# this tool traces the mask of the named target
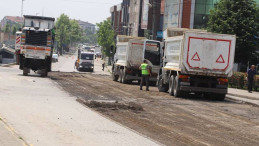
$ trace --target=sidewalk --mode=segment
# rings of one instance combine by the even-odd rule
[[[12,131],[12,128],[8,127],[3,121],[0,117],[0,145],[3,146],[21,146],[26,145],[22,140],[22,138],[18,139],[20,138],[14,133],[16,132]]]
[[[233,99],[239,100],[259,106],[259,92],[256,92],[250,93],[246,90],[237,89],[233,88],[228,88],[228,92],[227,97],[229,97]]]

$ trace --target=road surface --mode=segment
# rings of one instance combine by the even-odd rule
[[[70,73],[54,72],[50,74],[50,78],[55,81],[66,91],[72,95],[78,97],[80,102],[110,118],[157,141],[166,145],[234,145],[259,145],[259,107],[247,104],[237,101],[228,99],[224,101],[216,101],[212,99],[190,95],[183,98],[176,98],[168,95],[168,93],[159,93],[157,87],[151,87],[150,92],[140,91],[137,84],[129,85],[112,81],[111,77],[106,75],[86,73]]]
[[[73,67],[76,56],[61,56],[58,63],[53,64],[53,72],[49,74],[49,78],[41,78],[36,75],[25,77],[21,76],[21,72],[16,68],[0,68],[0,82],[3,83],[0,87],[0,115],[16,132],[26,143],[36,145],[156,145],[160,143],[166,145],[241,145],[259,145],[259,107],[233,100],[219,101],[191,95],[183,98],[176,98],[168,95],[168,93],[159,93],[156,87],[151,87],[150,92],[144,91],[140,91],[137,83],[130,85],[113,82],[108,71],[101,71],[101,62],[96,60],[95,73],[77,72]],[[136,131],[141,134],[150,138],[147,138],[135,133],[129,129]],[[110,120],[116,121],[115,123]]]
[[[79,146],[108,145],[112,146],[117,145],[119,146],[124,145],[160,145],[146,137],[140,135],[129,129],[124,127],[117,123],[106,118],[76,101],[76,97],[72,96],[63,90],[53,81],[47,78],[42,78],[38,75],[33,73],[29,76],[26,77],[22,76],[22,71],[18,70],[17,66],[11,67],[0,67],[0,118],[14,131],[17,139],[23,140],[24,145],[47,146],[63,146],[68,145]],[[5,141],[6,135],[11,133],[0,133],[0,134],[5,135],[0,137],[0,142]],[[0,143],[0,145],[10,145],[7,143]]]

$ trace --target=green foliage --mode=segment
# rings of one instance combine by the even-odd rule
[[[15,35],[17,31],[17,27],[15,26],[13,26],[12,29],[12,34]]]
[[[80,27],[77,21],[75,20],[71,20],[70,23],[71,28],[70,29],[70,33],[71,41],[74,42],[79,42],[80,41],[82,36],[82,32]]]
[[[245,73],[239,72],[234,72],[232,76],[232,77],[229,78],[229,83],[231,87],[240,88],[242,89],[243,88],[245,84],[244,79],[245,81]]]
[[[62,15],[57,19],[56,25],[55,23],[56,31],[56,39],[58,42],[58,47],[62,47],[62,45],[68,45],[70,42],[70,34],[69,36],[71,26],[70,24],[70,20],[68,16],[64,14],[60,14]]]
[[[258,42],[258,38],[256,41],[255,36],[258,36],[259,30],[259,25],[257,9],[256,3],[252,0],[220,0],[217,4],[215,8],[210,11],[210,18],[208,24],[208,29],[213,32],[225,34],[233,34],[237,36],[236,47],[235,58],[235,62],[240,63],[247,63],[247,61],[251,60],[252,56],[255,52],[256,48],[256,42]]]
[[[82,43],[86,43],[96,45],[97,43],[97,35],[92,32],[91,30],[87,29],[84,31],[84,34],[81,41]]]
[[[10,27],[11,27],[8,22],[5,26],[4,31],[6,33],[10,33],[11,29]]]
[[[88,30],[82,30],[77,20],[71,20],[67,15],[63,14],[61,14],[61,15],[57,20],[56,25],[55,23],[56,31],[56,39],[58,42],[58,47],[60,47],[60,48],[64,45],[68,46],[71,42],[71,46],[72,45],[79,42],[83,43],[96,44],[96,36],[92,31]]]
[[[246,73],[240,72],[234,72],[232,76],[233,77],[228,78],[230,87],[241,89],[247,89],[247,84]],[[259,85],[259,75],[257,75],[254,81],[254,90],[257,91],[258,91]]]
[[[99,30],[97,32],[97,40],[99,45],[103,47],[103,54],[106,56],[110,57],[114,54],[113,53],[111,49],[111,46],[114,46],[115,45],[114,38],[115,34],[114,31],[111,26],[111,21],[109,20],[104,20],[104,21],[98,24],[97,25]]]

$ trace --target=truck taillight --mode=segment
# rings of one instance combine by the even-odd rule
[[[52,39],[50,34],[47,39],[47,46],[50,47],[52,42],[51,43]]]
[[[21,35],[21,44],[25,44],[26,36],[24,33]]]
[[[190,80],[190,76],[186,75],[179,75],[179,80],[180,78],[182,82],[189,82]]]
[[[218,78],[217,80],[219,85],[224,85],[228,83],[228,79],[226,78]]]

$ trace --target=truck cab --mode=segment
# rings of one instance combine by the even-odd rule
[[[94,70],[94,64],[95,54],[91,52],[85,52],[79,51],[78,56],[78,58],[77,62],[76,67],[78,71],[88,71],[93,72]]]

